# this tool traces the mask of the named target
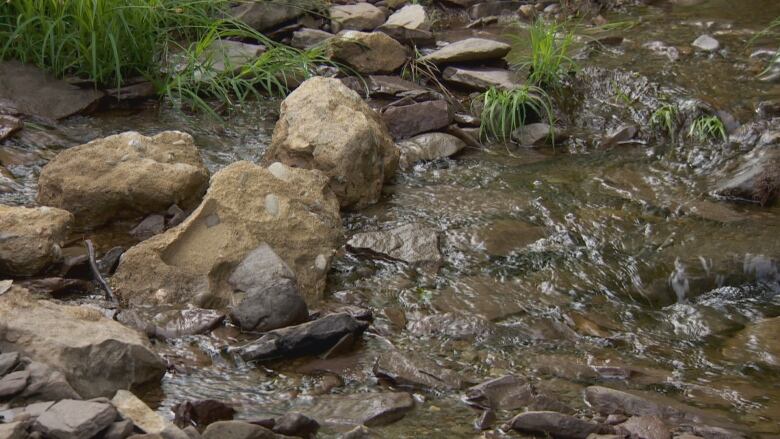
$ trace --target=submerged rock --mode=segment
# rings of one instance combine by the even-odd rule
[[[428,61],[440,64],[476,61],[484,61],[500,59],[507,55],[511,49],[510,45],[498,41],[480,38],[468,38],[463,40],[451,43],[442,48],[422,57],[420,61]]]
[[[407,49],[400,43],[384,32],[371,32],[347,31],[341,33],[335,38],[328,42],[328,54],[333,60],[345,63],[359,73],[368,74],[387,74],[398,70],[406,61],[408,57]]]
[[[434,362],[415,355],[405,355],[400,352],[394,351],[379,356],[373,370],[375,375],[388,380],[398,386],[417,388],[428,390],[456,390],[461,388],[463,383],[459,374],[452,370],[439,365]]]
[[[586,439],[590,434],[597,433],[601,428],[598,424],[588,421],[582,420],[572,416],[550,411],[528,411],[520,414],[514,417],[510,422],[512,429],[523,432],[534,433],[548,435],[554,438],[567,439]]]
[[[272,430],[277,433],[287,436],[291,436],[300,437],[306,439],[310,439],[315,437],[320,427],[319,423],[313,419],[300,413],[290,412],[275,420],[275,424]]]
[[[106,318],[97,310],[85,307],[61,305],[49,301],[32,299],[26,291],[15,288],[0,297],[0,349],[17,351],[62,372],[73,387],[82,397],[112,396],[119,389],[126,389],[148,384],[157,383],[165,372],[165,365],[161,358],[153,351],[147,338],[136,331]]]
[[[720,47],[720,43],[716,39],[709,35],[701,35],[692,43],[693,47],[704,51],[711,52],[718,50]]]
[[[453,121],[453,115],[447,102],[443,100],[434,100],[425,102],[415,103],[408,105],[387,107],[382,113],[382,118],[386,123],[390,133],[394,139],[404,139],[422,133],[439,130],[448,126]]]
[[[209,175],[191,135],[176,131],[167,131],[149,138],[136,132],[128,132],[99,139],[61,152],[42,169],[39,181],[37,200],[44,205],[58,207],[73,212],[77,226],[88,227],[99,226],[114,219],[133,218],[141,217],[150,213],[163,212],[174,203],[185,209],[195,207],[208,186]]]
[[[330,7],[331,27],[335,33],[343,30],[371,31],[382,25],[385,21],[385,13],[380,9],[369,3],[356,3],[358,4],[340,5]]]
[[[52,264],[58,262],[62,259],[61,247],[67,235],[68,229],[73,220],[73,216],[69,212],[60,209],[44,207],[37,208],[11,207],[0,204],[0,277],[7,276],[31,276],[42,272]]]
[[[354,92],[335,79],[317,77],[308,80],[285,99],[281,105],[280,118],[275,127],[271,143],[265,155],[265,161],[280,161],[292,167],[321,170],[328,178],[328,186],[339,199],[341,207],[361,207],[377,202],[384,182],[392,176],[398,164],[398,153],[380,117]],[[302,273],[295,271],[299,278]]]
[[[415,265],[437,265],[441,263],[442,257],[438,248],[438,236],[436,231],[422,224],[414,223],[383,231],[358,233],[348,240],[347,247],[354,252],[364,252]]]
[[[321,425],[340,426],[366,425],[370,427],[386,425],[398,421],[414,408],[414,400],[410,394],[403,392],[382,392],[380,393],[363,393],[343,395],[330,395],[318,397],[310,406],[300,407],[301,411],[316,419]]]
[[[533,389],[528,381],[524,380],[512,375],[508,375],[501,377],[492,379],[467,389],[465,394],[467,403],[487,409],[500,410],[516,410],[528,406],[532,401],[534,396]]]
[[[749,326],[727,341],[722,351],[724,356],[730,360],[741,363],[748,362],[753,362],[762,363],[767,365],[780,367],[780,339],[777,338],[780,333],[780,317],[773,317],[758,322]]]
[[[253,250],[265,241],[296,274],[299,288],[307,299],[316,300],[324,289],[327,270],[341,234],[337,199],[328,188],[328,179],[318,171],[290,168],[277,162],[266,169],[248,162],[238,162],[230,165],[213,176],[209,190],[200,206],[179,226],[147,240],[128,250],[123,256],[113,280],[122,300],[134,304],[190,303],[203,308],[228,306],[233,298],[233,289],[227,281],[236,266]]]
[[[458,138],[452,135],[444,133],[425,133],[401,142],[397,145],[400,151],[400,159],[399,163],[402,168],[409,168],[416,162],[433,160],[450,157],[456,154],[465,148],[466,144]]]
[[[471,89],[479,91],[484,91],[491,87],[508,90],[520,87],[521,85],[517,78],[516,74],[506,69],[477,67],[470,68],[449,66],[443,70],[442,77],[447,81]]]
[[[360,336],[369,324],[356,319],[346,313],[338,313],[325,316],[311,322],[279,329],[265,333],[262,337],[239,348],[232,349],[247,361],[263,361],[287,357],[295,357],[309,355],[316,355],[327,351],[346,337],[355,337]]]
[[[623,423],[618,425],[618,430],[627,432],[630,437],[640,439],[671,439],[671,433],[669,429],[661,419],[655,416],[634,416]]]
[[[62,119],[71,115],[88,111],[95,108],[103,97],[103,93],[92,88],[81,88],[58,79],[34,66],[15,61],[2,61],[0,65],[0,101],[8,101],[18,113],[54,120]]]
[[[174,406],[173,409],[175,416],[175,424],[181,428],[189,426],[195,426],[202,429],[211,424],[220,421],[228,421],[232,420],[236,412],[233,407],[220,401],[209,399],[204,400],[185,401]]]
[[[743,201],[755,203],[765,206],[773,204],[780,195],[780,146],[768,146],[757,148],[739,159],[736,169],[727,169],[721,173],[725,175],[725,180],[718,185],[713,192],[715,196],[738,201]]]

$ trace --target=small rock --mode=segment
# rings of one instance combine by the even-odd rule
[[[124,247],[113,247],[104,254],[97,262],[98,270],[105,276],[110,276],[115,272],[116,268],[119,263],[120,258],[125,251]]]
[[[9,352],[7,353],[0,354],[0,377],[4,376],[9,372],[18,364],[19,360],[19,354],[16,352]]]
[[[23,370],[9,373],[2,378],[0,378],[0,400],[10,399],[10,398],[24,390],[27,385],[30,375],[29,371]]]
[[[317,432],[320,427],[319,423],[315,420],[308,417],[300,413],[290,412],[276,419],[273,429],[274,432],[287,436],[293,436],[308,439],[316,437]]]
[[[477,431],[483,431],[491,428],[496,421],[496,415],[495,411],[491,409],[488,409],[483,411],[479,417],[474,421],[474,426]]]
[[[266,51],[266,47],[264,46],[223,39],[215,40],[201,52],[199,59],[200,63],[207,67],[203,70],[208,74],[227,72],[239,72],[241,68],[250,65]]]
[[[400,43],[384,32],[371,32],[347,31],[341,33],[335,38],[328,41],[328,54],[333,60],[342,62],[355,69],[358,73],[369,74],[384,74],[391,73],[399,69],[406,61],[408,57],[407,49]]]
[[[0,142],[1,142],[16,132],[22,129],[23,125],[22,121],[15,117],[7,115],[0,115]]]
[[[560,133],[556,129],[545,123],[533,123],[520,127],[511,134],[512,140],[516,142],[519,145],[525,147],[538,147],[548,145],[552,145],[554,141],[561,141]]]
[[[260,338],[246,345],[234,349],[245,361],[261,361],[287,357],[294,357],[306,355],[315,355],[325,352],[334,346],[345,336],[349,334],[359,336],[367,327],[369,323],[357,320],[346,313],[339,313],[325,316],[311,322],[275,330],[268,332]]]
[[[634,138],[638,131],[638,127],[634,125],[622,125],[609,131],[606,136],[602,139],[601,144],[602,147],[611,147],[621,143],[626,142]]]
[[[55,401],[34,403],[26,406],[0,411],[0,420],[7,423],[18,421],[25,421],[34,420],[47,410],[53,405],[55,404]]]
[[[174,423],[181,428],[192,426],[202,429],[209,425],[219,421],[228,421],[232,420],[236,412],[234,408],[228,405],[223,402],[211,399],[204,400],[186,401],[173,406],[173,409],[175,418]]]
[[[553,438],[568,439],[586,439],[590,434],[598,432],[600,429],[599,425],[592,422],[582,420],[569,415],[548,411],[529,411],[515,416],[510,422],[512,429],[523,432],[551,435]]]
[[[102,439],[125,439],[132,435],[134,430],[134,426],[132,421],[128,420],[123,420],[112,423],[108,428],[103,434]]]
[[[301,409],[318,421],[321,425],[342,426],[364,425],[369,427],[385,425],[398,421],[414,408],[414,400],[410,394],[403,392],[382,392],[339,395],[327,395],[316,398],[311,405]]]
[[[290,44],[293,47],[301,49],[309,49],[321,45],[336,35],[317,29],[303,28],[293,32]]]
[[[49,437],[60,439],[84,439],[91,438],[111,425],[116,418],[117,412],[110,404],[85,401],[67,400],[62,400],[52,406],[37,418],[33,426],[33,430],[40,432]]]
[[[334,32],[338,32],[343,30],[372,31],[384,23],[386,18],[383,11],[369,3],[359,3],[351,5],[338,5],[330,7],[331,27]]]
[[[401,154],[399,164],[402,168],[409,168],[416,162],[433,160],[450,157],[456,154],[465,148],[466,144],[458,138],[452,135],[444,133],[425,133],[401,142],[398,144]]]
[[[132,420],[135,426],[136,426],[146,433],[160,433],[166,428],[166,423],[162,417],[150,409],[144,402],[139,399],[131,392],[124,390],[118,390],[111,401],[112,404],[116,409],[124,418]]]
[[[661,419],[655,416],[634,416],[624,423],[621,424],[617,427],[627,432],[631,438],[642,439],[671,439],[671,433],[669,429]]]
[[[451,111],[447,102],[443,100],[437,100],[400,106],[392,106],[385,109],[382,113],[382,118],[386,123],[391,135],[395,139],[404,139],[421,133],[439,130],[448,126],[453,121],[453,116]]]
[[[410,264],[437,265],[441,263],[442,257],[438,247],[438,236],[436,231],[422,224],[413,223],[384,231],[359,233],[350,238],[347,244],[349,250],[355,252],[366,252]]]
[[[140,240],[144,240],[163,232],[165,227],[165,219],[163,215],[154,214],[147,217],[134,228],[130,232],[131,235]]]
[[[15,405],[19,405],[36,401],[55,401],[63,399],[80,399],[81,397],[70,385],[62,373],[43,363],[31,361],[24,370],[30,372],[30,377],[26,388],[19,394],[14,397],[13,402]],[[34,404],[30,408],[41,408]]]
[[[448,66],[442,73],[442,77],[447,81],[473,90],[482,91],[486,90],[491,87],[508,90],[517,88],[521,85],[515,73],[505,69],[493,68],[475,67],[469,68]]]
[[[724,178],[713,191],[714,196],[730,200],[757,203],[762,206],[772,205],[780,196],[780,146],[768,146],[767,147],[757,148],[738,159],[736,169],[725,169],[720,173]]]
[[[514,15],[523,2],[515,0],[499,0],[497,1],[493,0],[475,4],[469,8],[468,12],[470,19],[477,19],[492,16]]]
[[[229,14],[234,18],[259,31],[266,31],[298,17],[304,14],[305,8],[294,2],[276,4],[268,2],[241,2],[234,6],[230,9]]]
[[[693,47],[697,48],[704,51],[711,52],[718,50],[720,48],[720,44],[718,40],[709,35],[701,35],[692,43]]]
[[[526,381],[511,375],[501,377],[492,379],[470,388],[466,392],[466,401],[470,404],[489,409],[500,410],[516,410],[526,406],[533,400],[533,390],[530,384]]]
[[[424,359],[418,356],[406,355],[396,351],[380,355],[375,364],[373,370],[375,375],[388,380],[396,385],[431,390],[455,390],[461,388],[462,382],[459,374],[432,361]]]
[[[208,426],[202,435],[202,439],[278,439],[279,437],[271,431],[261,426],[239,421],[219,421]]]
[[[421,58],[421,61],[428,61],[440,64],[447,64],[459,62],[484,61],[500,59],[507,55],[511,49],[510,45],[498,41],[479,38],[468,38],[463,40],[451,43],[436,51]]]

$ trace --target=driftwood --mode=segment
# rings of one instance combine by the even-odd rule
[[[101,287],[104,290],[107,300],[115,304],[119,303],[118,302],[116,297],[97,266],[96,257],[94,246],[91,240],[87,239],[85,242],[87,248],[90,267],[95,280]]]

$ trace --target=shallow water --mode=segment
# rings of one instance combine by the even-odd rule
[[[237,336],[226,329],[157,346],[182,371],[165,377],[161,391],[146,396],[168,417],[172,405],[186,398],[215,398],[235,402],[244,418],[284,412],[321,393],[325,374],[339,374],[345,382],[337,393],[370,392],[383,388],[370,371],[376,354],[394,347],[434,359],[476,382],[509,372],[529,377],[542,389],[577,409],[586,410],[580,390],[592,383],[654,391],[711,411],[755,434],[780,434],[780,373],[760,363],[756,353],[727,358],[721,350],[730,337],[755,321],[780,315],[780,209],[714,202],[705,195],[716,177],[710,172],[727,154],[710,145],[674,146],[660,141],[602,149],[587,141],[562,144],[556,151],[508,151],[503,147],[468,151],[454,159],[418,165],[385,187],[382,202],[365,210],[344,214],[344,233],[382,229],[418,221],[438,230],[444,262],[437,274],[398,264],[366,260],[346,253],[338,257],[331,271],[325,307],[344,302],[372,307],[377,320],[355,353],[331,360],[306,359],[258,367],[237,363],[219,352]],[[620,47],[600,47],[583,55],[580,64],[636,71],[680,99],[699,98],[728,111],[742,122],[748,121],[758,100],[780,96],[779,85],[755,81],[746,42],[780,12],[780,2],[769,0],[711,0],[692,7],[662,3],[608,16],[611,21],[638,21],[632,29],[580,35],[580,49],[592,39],[620,33],[626,40]],[[0,194],[0,202],[32,204],[38,168],[59,149],[121,131],[136,130],[149,134],[171,128],[193,133],[212,172],[236,160],[259,160],[271,136],[279,101],[272,100],[253,105],[224,125],[159,107],[69,119],[62,127],[36,129],[14,141],[20,150],[34,149],[39,157],[12,168],[23,188],[11,194]],[[477,414],[460,401],[460,393],[417,393],[418,407],[398,423],[377,429],[387,437],[474,437],[472,423]],[[654,40],[685,48],[701,33],[712,32],[727,50],[726,56],[688,54],[673,62],[641,46]],[[578,376],[577,364],[630,366],[635,373],[628,380]],[[506,34],[515,28],[490,28],[472,32]]]

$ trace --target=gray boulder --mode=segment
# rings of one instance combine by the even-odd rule
[[[87,439],[92,438],[112,424],[117,416],[117,412],[111,404],[95,402],[71,400],[62,400],[52,406],[37,418],[32,429],[41,433],[46,437],[57,439]]]
[[[393,106],[389,107],[382,112],[382,117],[394,139],[404,139],[422,133],[439,130],[448,126],[453,121],[453,115],[447,102],[443,100],[436,100],[400,106]]]

